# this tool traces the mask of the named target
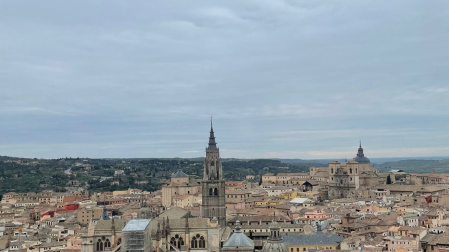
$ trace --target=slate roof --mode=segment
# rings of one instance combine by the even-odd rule
[[[241,231],[239,225],[235,230],[235,231],[231,236],[225,243],[224,241],[223,247],[250,247],[254,248],[254,242],[243,233]]]
[[[102,230],[112,230],[113,225],[114,223],[115,230],[122,230],[126,223],[126,220],[120,219],[116,219],[112,220],[99,220],[98,221],[94,228],[95,231]]]
[[[176,207],[172,207],[168,210],[159,215],[158,218],[163,219],[161,218],[166,218],[168,217],[170,219],[182,218],[183,217],[188,213],[188,211],[182,208],[178,207],[174,206]]]
[[[317,234],[309,235],[286,235],[282,237],[283,240],[287,246],[304,245],[322,245],[337,244],[343,241],[345,239],[344,238],[334,234],[316,233]]]
[[[172,177],[172,178],[181,177],[187,177],[189,176],[180,170],[178,170]]]

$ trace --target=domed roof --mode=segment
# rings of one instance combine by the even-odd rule
[[[366,164],[370,163],[370,160],[368,158],[364,156],[363,149],[361,146],[361,142],[360,144],[357,155],[352,159],[355,161],[359,163]]]
[[[178,170],[172,177],[172,178],[181,177],[187,177],[189,176],[182,171],[183,170]]]
[[[280,243],[278,240],[277,242],[269,241],[263,246],[262,252],[288,252],[288,249],[284,242],[283,243],[281,239]]]
[[[243,233],[241,232],[240,227],[240,223],[238,220],[236,223],[236,227],[234,232],[228,240],[224,242],[223,247],[250,247],[254,248],[254,244],[253,240],[252,240]]]
[[[277,222],[273,220],[269,228],[270,228],[270,232],[271,234],[269,238],[268,239],[267,243],[265,243],[262,249],[262,252],[288,252],[288,249],[284,242],[280,236],[280,227]]]

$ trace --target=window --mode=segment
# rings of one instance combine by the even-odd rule
[[[102,240],[100,239],[98,239],[96,245],[97,252],[98,251],[102,251],[104,250],[104,246]]]
[[[181,249],[181,246],[185,245],[184,244],[183,238],[178,235],[176,235],[170,239],[170,244],[177,248],[177,249]]]
[[[197,234],[192,238],[191,243],[191,248],[205,248],[206,246],[206,244],[204,236],[199,235],[201,234]]]

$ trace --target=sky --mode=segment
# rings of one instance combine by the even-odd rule
[[[212,1],[208,0],[132,1],[99,0],[95,1],[34,1],[1,0],[0,8],[0,155],[45,158],[76,157],[109,158],[204,157],[209,135],[211,114],[221,158],[293,158],[310,159],[354,157],[361,139],[367,157],[449,156],[449,1],[381,0],[376,1],[310,0],[240,0]]]

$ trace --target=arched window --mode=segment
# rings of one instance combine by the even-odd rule
[[[351,167],[350,169],[350,173],[351,175],[353,171]]]
[[[191,243],[191,248],[206,248],[206,242],[204,236],[200,235],[201,234],[197,234],[192,238]]]
[[[117,246],[121,244],[122,241],[120,237],[117,242]]]
[[[332,167],[331,169],[331,173],[334,173],[334,169]]]
[[[110,248],[111,247],[111,243],[109,239],[106,239],[104,246],[106,248]]]
[[[173,236],[170,240],[170,244],[174,247],[176,247],[176,240]],[[172,248],[170,248],[170,250],[175,250]]]
[[[213,195],[213,189],[211,187],[209,190],[209,194],[210,196]]]
[[[104,250],[104,246],[102,240],[100,239],[99,238],[96,245],[97,251],[102,251]]]
[[[210,165],[213,166],[215,165],[215,162],[213,161],[211,161]]]
[[[214,195],[218,195],[218,189],[216,187],[214,190]]]
[[[198,240],[195,238],[197,237],[193,237],[191,241],[191,248],[198,248]]]
[[[199,248],[206,248],[206,244],[205,240],[203,236],[201,236],[199,240]]]
[[[181,249],[181,246],[185,245],[184,244],[183,238],[181,237],[177,234],[175,236],[170,239],[170,244],[174,247],[178,249]],[[173,250],[173,248],[170,249]]]

